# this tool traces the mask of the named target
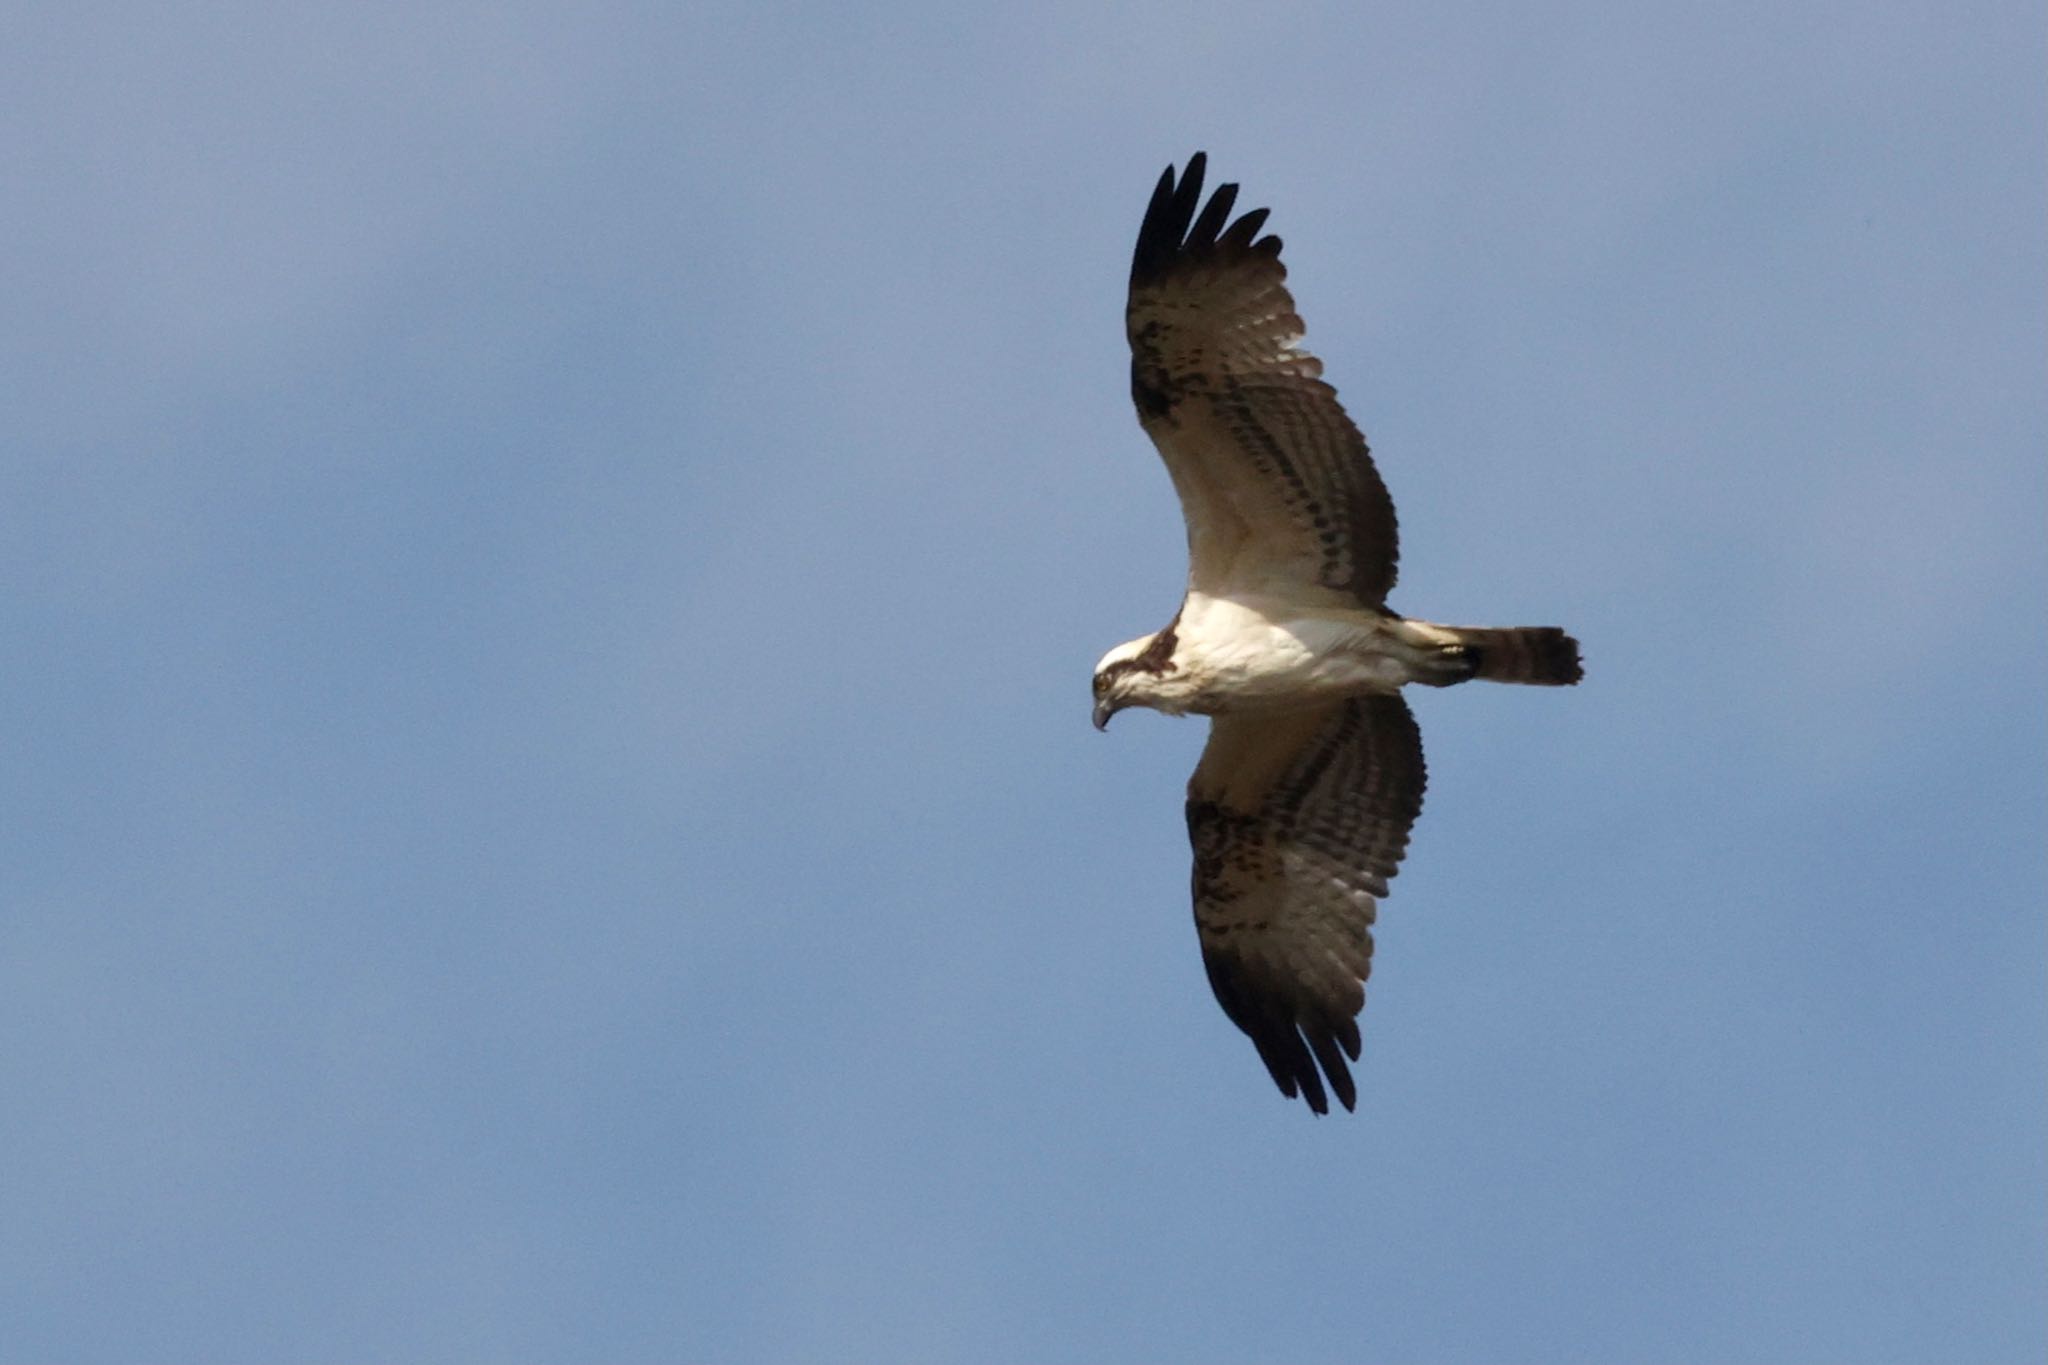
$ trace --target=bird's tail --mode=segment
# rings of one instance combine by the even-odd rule
[[[1500,682],[1552,686],[1573,685],[1583,677],[1578,641],[1557,627],[1482,628],[1459,627],[1449,628],[1466,650],[1474,671],[1468,676]]]

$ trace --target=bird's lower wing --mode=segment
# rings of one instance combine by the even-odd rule
[[[1388,693],[1283,714],[1218,716],[1190,786],[1187,815],[1194,856],[1194,912],[1209,980],[1224,1011],[1251,1039],[1283,1094],[1302,1097],[1318,1113],[1328,1112],[1325,1084],[1349,1110],[1357,1096],[1346,1058],[1357,1060],[1361,1043],[1355,1017],[1363,1006],[1377,898],[1386,894],[1421,806],[1426,775],[1418,730],[1403,698]]]

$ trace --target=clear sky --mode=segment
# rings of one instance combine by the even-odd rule
[[[0,26],[0,852],[0,1361],[512,1361],[2011,1362],[2048,1350],[2048,1199],[2044,297],[2044,14],[2030,3],[1359,5],[282,4],[13,6]],[[1155,177],[1196,149],[1275,216],[1313,346],[1372,441],[1405,529],[1399,609],[1440,620],[1572,627],[1590,672],[1572,693],[1471,686],[1415,697],[1432,768],[1429,802],[1382,917],[1356,1114],[1319,1121],[1280,1097],[1207,991],[1189,917],[1181,792],[1206,726],[1134,712],[1093,733],[1087,676],[1103,649],[1165,623],[1184,572],[1177,507],[1128,403],[1120,308],[1131,240]]]

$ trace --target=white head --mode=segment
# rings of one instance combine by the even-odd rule
[[[1180,667],[1172,660],[1177,641],[1173,625],[1164,630],[1123,644],[1109,651],[1097,665],[1093,679],[1093,721],[1098,730],[1105,729],[1111,716],[1128,706],[1138,705],[1178,714],[1184,707],[1171,695],[1179,690],[1170,684]]]

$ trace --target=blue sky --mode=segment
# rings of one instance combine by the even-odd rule
[[[0,1360],[2018,1362],[2048,1347],[2044,635],[2044,16],[2023,3],[1463,6],[482,6],[16,6],[0,46],[1,617],[11,646],[0,732]],[[1128,410],[1120,311],[1130,241],[1155,176],[1200,147],[1282,233],[1313,346],[1371,439],[1404,524],[1402,610],[1446,621],[1567,624],[1585,642],[1589,680],[1573,693],[1470,687],[1419,696],[1431,797],[1381,922],[1356,1115],[1319,1121],[1280,1098],[1208,994],[1188,917],[1181,791],[1205,727],[1132,713],[1101,737],[1087,725],[1092,661],[1173,612],[1184,553],[1169,486]]]

